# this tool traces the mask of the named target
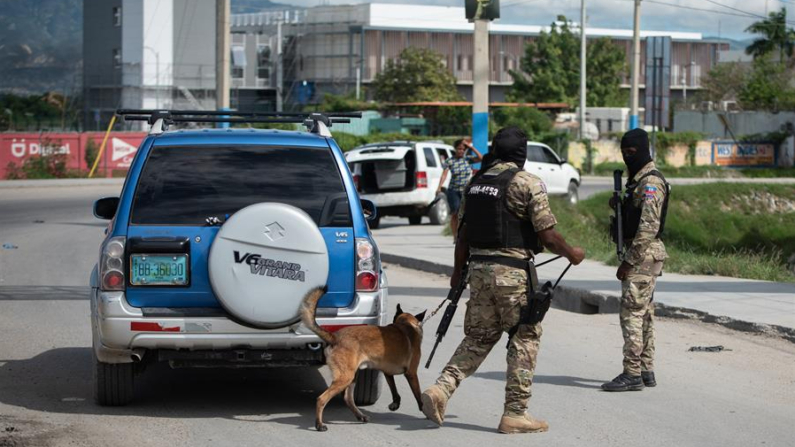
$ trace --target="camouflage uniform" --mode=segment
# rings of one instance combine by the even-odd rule
[[[449,398],[464,378],[474,373],[503,334],[519,323],[520,308],[527,304],[526,289],[527,273],[523,270],[496,264],[475,261],[469,267],[471,296],[467,304],[464,328],[465,336],[436,382]],[[511,341],[507,354],[507,379],[504,413],[514,415],[524,415],[531,395],[531,387],[542,331],[541,324],[521,325]],[[539,177],[520,170],[512,180],[506,193],[506,204],[509,210],[532,224],[537,232],[553,227],[557,222],[550,209],[545,186]],[[496,255],[528,259],[533,257],[533,250],[517,249],[491,250],[471,248],[471,255]],[[489,169],[487,173],[496,175],[515,165],[502,163]],[[466,203],[462,203],[458,218],[463,218]]]
[[[635,189],[632,200],[636,207],[642,207],[640,223],[634,239],[625,241],[627,248],[622,259],[633,267],[622,284],[622,294],[620,320],[624,341],[624,373],[631,376],[639,376],[642,371],[653,371],[654,347],[654,304],[652,300],[657,277],[661,274],[664,260],[668,257],[663,242],[657,238],[666,190],[661,178],[654,176],[646,176]],[[634,178],[640,178],[656,168],[654,163],[650,162],[636,174]]]

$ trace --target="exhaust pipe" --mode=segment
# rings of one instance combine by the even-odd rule
[[[132,351],[131,356],[133,362],[141,362],[144,354],[144,350],[142,349],[137,349]]]
[[[309,343],[308,345],[307,343],[307,348],[312,351],[316,351],[320,350],[323,346],[322,347],[322,343]]]

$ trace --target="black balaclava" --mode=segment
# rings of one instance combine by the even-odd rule
[[[645,165],[652,161],[651,155],[649,149],[649,141],[647,132],[640,128],[636,128],[624,134],[621,140],[621,149],[632,147],[636,148],[637,152],[631,156],[627,156],[622,153],[623,160],[628,168],[629,174],[628,178],[632,179]]]
[[[521,170],[527,158],[527,136],[525,132],[516,126],[510,126],[499,130],[495,136],[492,143],[492,147],[497,158],[504,162],[510,162],[516,164]]]

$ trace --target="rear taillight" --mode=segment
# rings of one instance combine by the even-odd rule
[[[101,284],[100,288],[104,291],[125,291],[124,257],[125,249],[125,237],[115,237],[110,239],[103,245],[101,255],[99,270],[100,280]]]
[[[416,187],[419,188],[427,188],[428,186],[428,182],[427,173],[425,172],[417,172],[416,175]]]
[[[356,190],[359,191],[360,189],[359,184],[360,186],[360,177],[357,173],[356,175],[353,175],[353,179],[355,186]]]
[[[356,291],[361,292],[372,292],[377,290],[379,285],[379,276],[380,268],[377,251],[374,245],[368,239],[356,239]]]

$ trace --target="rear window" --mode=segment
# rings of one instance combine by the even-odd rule
[[[225,147],[181,147],[154,147],[145,164],[135,194],[131,218],[132,224],[151,224],[205,225],[208,216],[222,219],[249,205],[262,202],[277,202],[295,206],[305,211],[320,226],[352,226],[347,198],[342,180],[333,156],[328,148],[255,147],[251,146]]]

